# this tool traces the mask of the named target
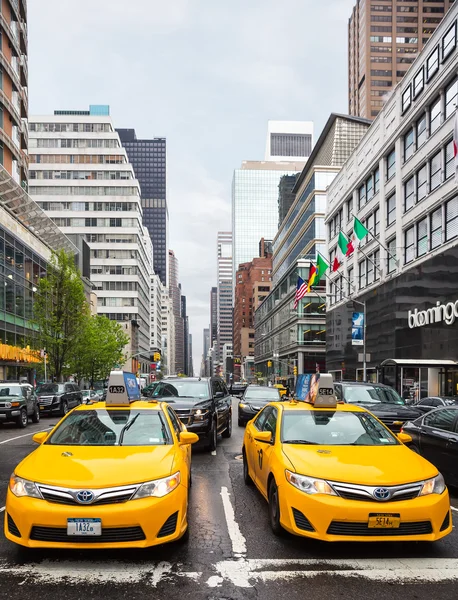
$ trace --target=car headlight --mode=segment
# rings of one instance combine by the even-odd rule
[[[191,413],[195,421],[204,420],[209,417],[208,416],[210,411],[208,406],[200,406],[202,407],[192,409]]]
[[[5,402],[4,407],[8,409],[12,408],[12,403],[10,402]]]
[[[24,479],[14,474],[10,477],[9,488],[13,494],[18,497],[22,497],[27,496],[41,499],[42,497],[36,486],[34,482]]]
[[[420,493],[420,496],[428,495],[433,494],[442,494],[446,487],[444,479],[442,475],[438,474],[437,476],[424,482],[423,487]]]
[[[243,409],[247,407],[247,404],[243,403],[239,403],[239,407]]]
[[[285,472],[287,481],[299,490],[308,494],[318,494],[337,495],[331,486],[324,480],[297,474],[286,470]]]
[[[180,472],[178,472],[170,476],[147,482],[141,485],[132,499],[136,499],[150,497],[156,497],[160,498],[165,496],[177,488],[181,481]]]

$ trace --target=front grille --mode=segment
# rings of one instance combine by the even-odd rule
[[[50,542],[77,543],[91,544],[104,543],[116,543],[140,541],[146,539],[142,528],[138,526],[133,527],[113,528],[103,528],[101,536],[68,536],[66,528],[57,528],[34,526],[31,532],[30,539],[37,541]]]
[[[8,530],[10,534],[20,538],[21,536],[20,532],[17,526],[11,516],[8,514],[7,516]]]
[[[115,497],[103,498],[103,497],[96,501],[92,503],[87,505],[83,505],[78,502],[72,497],[56,496],[46,492],[41,491],[43,498],[48,501],[53,503],[69,505],[85,506],[104,505],[113,504],[117,504],[125,502],[131,499],[132,495],[132,492],[121,495]]]
[[[39,397],[38,399],[39,405],[46,406],[51,405],[53,401],[53,397],[48,398],[44,397]]]
[[[360,494],[348,491],[344,491],[339,489],[338,492],[339,496],[346,499],[353,500],[361,501],[380,502],[373,497],[369,496],[364,496]],[[389,502],[393,502],[406,500],[410,500],[414,498],[418,497],[419,490],[412,491],[408,491],[400,493],[393,497],[388,500]]]
[[[191,413],[192,412],[188,409],[175,409],[175,411],[181,422],[186,425],[189,424]]]
[[[310,522],[305,516],[303,513],[298,510],[294,508],[292,508],[293,515],[295,520],[295,523],[298,528],[302,530],[311,532],[315,531],[314,528]]]
[[[326,533],[333,535],[358,536],[372,537],[379,536],[388,537],[392,537],[408,535],[423,535],[432,533],[432,526],[430,521],[410,522],[401,523],[399,528],[395,529],[386,529],[368,528],[368,523],[354,522],[346,522],[332,521]]]
[[[440,531],[443,531],[447,529],[450,525],[450,511],[448,511],[446,516],[441,526]]]
[[[159,538],[165,537],[171,535],[175,532],[177,523],[178,512],[173,513],[166,521],[160,530],[157,536]]]
[[[329,483],[337,494],[344,499],[377,503],[395,502],[402,501],[411,500],[419,496],[424,482],[417,482],[386,487],[382,486],[369,486],[357,484],[346,483],[329,481]],[[376,492],[381,489],[388,493],[384,498],[376,498]]]

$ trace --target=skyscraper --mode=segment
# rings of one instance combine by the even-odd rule
[[[213,347],[214,343],[217,339],[217,333],[218,329],[217,322],[218,316],[217,299],[218,293],[217,287],[212,287],[210,297],[210,347]]]
[[[232,344],[232,322],[233,318],[232,313],[233,284],[232,271],[232,232],[218,232],[217,237],[217,339],[218,361],[222,367],[223,374],[225,370],[223,362],[223,347],[226,342]]]
[[[293,192],[299,174],[295,174],[293,175],[285,175],[280,178],[278,200],[278,228],[280,228],[281,224],[295,200],[295,195]]]
[[[166,149],[166,138],[137,139],[135,129],[117,129],[122,143],[127,152],[129,160],[133,167],[141,188],[141,200],[143,211],[143,222],[149,232],[153,245],[154,259],[154,271],[160,278],[164,286],[167,284],[168,225],[167,188]]]
[[[313,147],[313,133],[314,129],[313,122],[297,121],[279,121],[269,120],[266,143],[265,161],[286,161],[299,160],[306,161],[310,155]]]
[[[186,296],[181,294],[181,317],[183,324],[183,370],[184,374],[189,375],[188,369],[189,365],[189,346],[188,342],[189,330],[189,323],[187,314],[186,301]]]
[[[90,277],[97,293],[97,312],[121,323],[131,341],[125,353],[133,359],[127,363],[130,370],[138,371],[140,361],[149,373],[150,328],[152,257],[152,243],[147,229],[143,226],[139,184],[111,120],[108,106],[91,106],[87,111],[57,111],[51,116],[30,117],[29,127],[30,195],[64,233],[82,236],[90,247]]]
[[[349,115],[371,118],[377,116],[393,88],[402,79],[419,52],[428,41],[454,0],[382,0],[356,0],[349,22],[348,39]]]
[[[184,323],[181,314],[181,287],[178,281],[178,261],[173,250],[168,250],[168,266],[169,270],[168,279],[168,287],[169,293],[172,303],[174,319],[174,328],[175,348],[174,361],[175,373],[184,373],[185,366],[184,359]]]

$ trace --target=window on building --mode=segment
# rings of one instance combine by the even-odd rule
[[[379,168],[377,168],[374,172],[374,194],[376,194],[379,190],[379,185],[380,175]]]
[[[411,90],[411,86],[409,85],[406,90],[402,93],[402,112],[405,112],[411,106],[412,98]]]
[[[457,40],[457,31],[456,20],[450,28],[449,28],[447,32],[442,39],[442,61],[456,48]]]
[[[415,203],[415,179],[412,175],[404,184],[404,211],[406,211],[413,207]]]
[[[415,226],[411,226],[409,229],[405,230],[404,234],[405,240],[405,255],[404,260],[405,264],[407,264],[415,259]]]
[[[422,67],[417,73],[414,78],[413,81],[413,95],[414,99],[421,93],[424,87],[424,68]]]
[[[431,158],[430,163],[430,191],[432,191],[440,185],[441,181],[441,150],[436,155]]]
[[[417,223],[417,257],[422,256],[427,253],[428,249],[428,231],[427,216]]]
[[[365,259],[359,263],[359,289],[363,289],[366,285],[366,259]]]
[[[441,109],[440,107],[441,103],[440,98],[437,98],[431,106],[430,109],[430,132],[431,136],[440,126],[441,114]]]
[[[438,45],[428,57],[426,63],[426,78],[428,82],[435,74],[438,70],[439,66],[439,48]]]
[[[347,202],[347,222],[349,222],[353,217],[353,197],[351,197]]]
[[[426,123],[426,114],[424,114],[416,123],[416,131],[417,143],[416,145],[417,149],[425,142],[427,138]]]
[[[455,112],[456,108],[456,104],[458,92],[458,79],[456,79],[445,89],[445,118],[447,118]]]
[[[395,194],[393,194],[387,199],[386,203],[387,225],[388,226],[395,222],[396,218],[396,198]]]
[[[391,178],[395,173],[395,150],[392,150],[387,156],[387,180],[391,179]]]
[[[445,220],[446,224],[445,228],[445,232],[446,242],[452,239],[458,235],[458,196],[445,203]]]
[[[380,276],[380,250],[377,250],[373,252],[372,259],[375,265],[374,272],[374,281],[375,281],[379,280]]]
[[[425,198],[427,194],[427,166],[425,165],[416,173],[417,181],[417,202],[419,202]]]
[[[430,216],[430,225],[431,235],[430,237],[431,241],[431,251],[441,245],[442,241],[442,206],[433,212]]]
[[[380,210],[378,207],[374,212],[374,236],[376,237],[379,235],[380,231]]]
[[[366,184],[366,194],[367,202],[369,202],[372,198],[374,194],[373,186],[373,182],[372,175],[367,179]]]
[[[410,131],[405,134],[404,139],[404,159],[405,161],[412,156],[414,149],[414,132],[412,128]]]
[[[376,269],[375,269],[373,257],[369,257],[367,260],[366,269],[366,277],[367,285],[373,284],[374,280],[374,273]]]
[[[449,140],[451,141],[445,146],[445,180],[454,175],[455,170],[454,163],[453,140]]]
[[[395,237],[388,241],[388,248],[389,252],[388,257],[388,273],[392,273],[396,268],[396,239]]]
[[[348,274],[347,291],[347,295],[349,296],[353,293],[354,277],[354,272],[353,267],[352,267],[348,269]]]
[[[358,206],[360,210],[366,203],[366,187],[364,183],[359,189],[358,192]]]

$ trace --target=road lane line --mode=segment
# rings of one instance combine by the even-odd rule
[[[454,511],[458,512],[458,508],[456,508],[452,506],[451,505],[451,509]]]
[[[239,526],[235,519],[234,509],[230,500],[230,496],[227,487],[221,487],[221,494],[226,520],[229,535],[231,539],[233,554],[238,557],[246,555],[247,550],[246,545],[246,541],[240,530]]]
[[[0,445],[3,444],[19,439],[33,435],[42,431],[47,431],[53,429],[53,427],[49,427],[38,431],[30,432],[30,433],[19,436],[14,437],[6,440],[0,441]]]
[[[5,506],[1,507],[0,508],[0,513],[4,512],[6,508]]]

